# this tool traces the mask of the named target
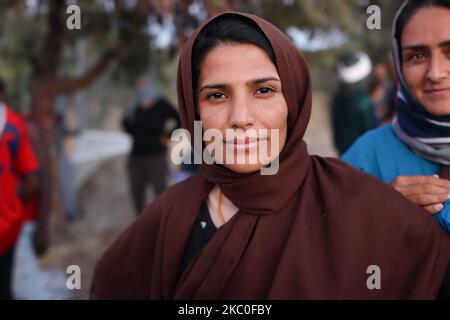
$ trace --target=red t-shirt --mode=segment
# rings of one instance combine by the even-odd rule
[[[17,193],[17,189],[22,176],[36,171],[39,167],[37,159],[30,145],[24,120],[21,116],[0,103],[0,108],[4,110],[3,114],[5,115],[3,128],[0,127],[0,254],[4,253],[14,245],[17,239],[22,223],[25,218],[24,207]]]

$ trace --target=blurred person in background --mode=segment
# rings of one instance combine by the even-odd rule
[[[369,80],[369,93],[374,107],[374,111],[377,121],[377,125],[382,125],[386,113],[388,108],[387,103],[387,93],[385,89],[383,81],[374,75],[372,75]]]
[[[397,99],[397,94],[399,83],[399,81],[396,73],[396,69],[393,57],[391,56],[387,59],[387,64],[389,76],[392,81],[391,83],[392,85],[388,94],[388,100],[389,100],[388,104],[389,108],[387,114],[385,118],[385,123],[392,122],[392,121],[395,117],[396,113]]]
[[[30,143],[40,165],[40,169],[38,172],[39,185],[38,192],[30,198],[30,200],[24,203],[24,218],[19,237],[16,243],[14,253],[12,283],[12,291],[15,299],[24,300],[48,299],[51,292],[50,287],[46,287],[45,283],[53,280],[48,277],[54,277],[41,268],[39,262],[39,258],[46,253],[50,242],[49,238],[50,232],[49,221],[51,210],[50,169],[45,137],[40,129],[33,120],[32,116],[25,117],[28,135]]]
[[[39,164],[30,144],[24,119],[5,104],[6,89],[4,84],[0,79],[0,300],[12,300],[11,283],[14,250],[23,222],[28,216],[25,209],[31,199],[38,194],[39,186]],[[44,253],[46,246],[46,229],[36,229],[34,240],[35,248],[38,253]]]
[[[379,62],[374,64],[372,73],[369,78],[368,85],[369,93],[373,104],[374,110],[378,125],[382,125],[387,115],[389,107],[388,104],[388,93],[390,89],[391,84],[388,78],[388,72],[387,68],[383,63]]]
[[[141,78],[137,82],[136,98],[135,103],[131,110],[127,113],[123,119],[122,124],[125,131],[131,135],[133,140],[131,153],[128,160],[127,167],[132,198],[136,214],[140,213],[143,209],[146,203],[146,187],[149,185],[153,186],[154,194],[157,196],[165,190],[168,182],[169,168],[166,157],[167,146],[170,138],[170,134],[167,129],[168,121],[172,119],[174,128],[179,128],[179,120],[177,111],[166,99],[157,94],[156,89],[148,83],[146,79]]]
[[[374,107],[374,111],[377,119],[378,127],[391,122],[395,113],[395,105],[396,87],[394,81],[391,77],[389,67],[382,62],[374,64],[372,74],[369,80],[369,93]]]
[[[450,0],[412,0],[404,3],[398,12],[394,22],[393,55],[399,81],[397,97],[397,115],[392,124],[369,132],[360,138],[341,158],[354,166],[388,183],[410,200],[435,216],[443,228],[450,233],[450,187],[449,176],[450,154]]]
[[[368,55],[360,51],[352,51],[345,54],[338,58],[337,69],[340,80],[339,86],[331,104],[331,119],[334,141],[335,146],[339,154],[343,153],[352,145],[355,140],[369,130],[375,128],[377,123],[374,111],[374,106],[368,91],[368,79],[372,70],[372,64]]]

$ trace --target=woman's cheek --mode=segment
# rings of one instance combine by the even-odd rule
[[[418,66],[412,66],[404,67],[403,70],[403,74],[407,85],[411,87],[414,87],[421,83],[422,78],[425,76],[426,69],[427,68],[421,65],[416,65]]]

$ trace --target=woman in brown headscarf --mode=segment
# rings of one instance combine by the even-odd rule
[[[278,146],[278,151],[271,155],[271,163],[279,161],[278,171],[273,175],[262,175],[260,169],[268,163],[244,164],[203,164],[200,174],[172,187],[155,200],[106,252],[97,266],[92,287],[92,297],[100,299],[316,299],[436,298],[450,258],[450,239],[430,216],[389,187],[335,159],[325,159],[309,155],[303,137],[311,113],[311,87],[308,68],[304,59],[283,33],[266,21],[253,15],[238,13],[225,13],[209,20],[196,30],[183,50],[180,60],[178,78],[179,111],[182,124],[194,137],[194,120],[202,120],[204,130],[215,128],[221,132],[254,129],[277,129],[279,135],[259,137],[270,145]],[[223,140],[224,150],[252,152],[254,140]]]

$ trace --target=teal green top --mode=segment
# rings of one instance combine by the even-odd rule
[[[359,169],[378,178],[388,184],[398,176],[427,175],[434,175],[439,173],[440,169],[440,165],[425,159],[412,152],[397,136],[391,124],[386,126],[369,131],[357,140],[346,153],[342,156],[342,160]],[[434,216],[445,230],[450,234],[450,200],[444,203],[444,207],[442,211]]]

